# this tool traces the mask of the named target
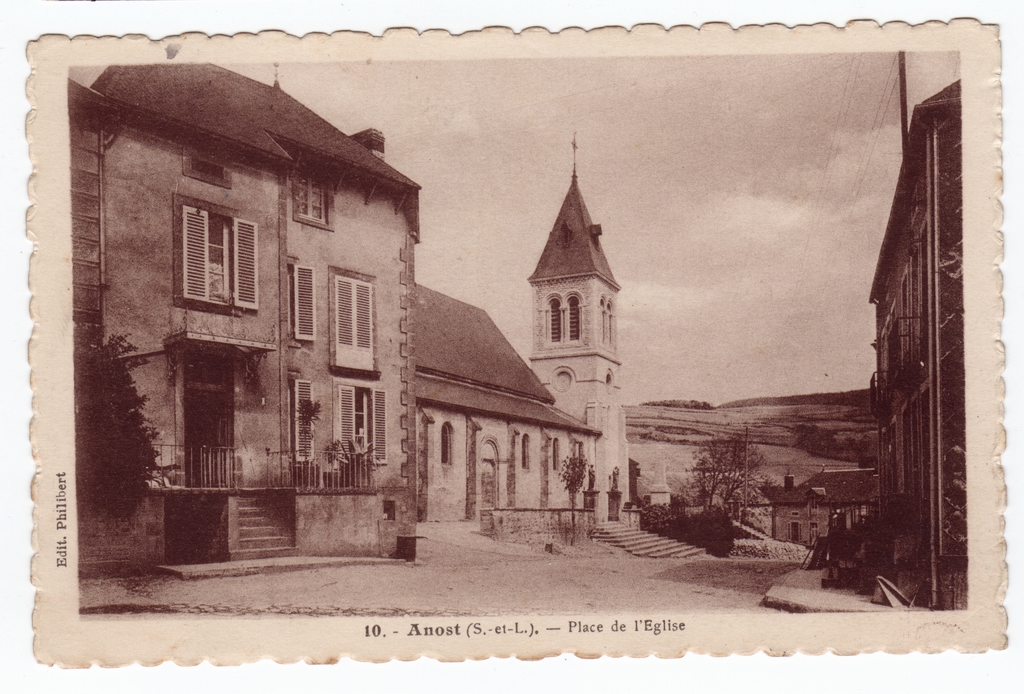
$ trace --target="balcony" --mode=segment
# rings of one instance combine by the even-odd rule
[[[152,475],[149,486],[154,489],[191,489],[222,490],[249,489],[291,489],[324,491],[371,490],[376,488],[374,474],[377,464],[369,458],[357,457],[353,460],[348,456],[332,451],[311,452],[271,451],[255,455],[243,474],[241,460],[235,449],[230,447],[190,447],[167,444],[157,444],[157,468]]]
[[[891,410],[891,403],[892,395],[888,378],[887,377],[887,372],[881,371],[873,373],[870,383],[870,408],[873,415],[878,419],[887,419]]]
[[[888,346],[890,385],[902,391],[915,390],[920,384],[925,374],[924,363],[925,348],[921,317],[917,316],[895,318],[888,337]]]
[[[240,471],[234,447],[190,447],[168,444],[159,444],[155,446],[157,453],[156,468],[150,481],[150,488],[228,489],[237,488],[240,477]]]
[[[353,460],[341,453],[334,451],[305,452],[307,451],[267,452],[267,472],[286,482],[285,486],[301,490],[370,490],[375,488],[374,471],[377,466],[370,456],[358,456]]]

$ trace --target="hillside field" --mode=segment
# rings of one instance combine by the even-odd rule
[[[773,482],[781,485],[785,474],[793,474],[797,484],[823,469],[855,468],[861,460],[874,458],[877,439],[876,422],[865,405],[811,404],[765,405],[698,410],[653,406],[626,406],[626,412],[630,457],[641,464],[641,485],[646,489],[653,480],[654,463],[664,460],[669,486],[677,493],[685,484],[699,443],[717,437],[742,437],[747,429],[751,446],[757,446],[769,462],[764,470]]]

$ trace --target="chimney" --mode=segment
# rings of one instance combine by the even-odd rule
[[[351,136],[353,140],[372,152],[372,153],[383,161],[385,157],[385,137],[378,129],[369,128]]]
[[[794,475],[784,475],[784,491],[792,491],[794,488]]]

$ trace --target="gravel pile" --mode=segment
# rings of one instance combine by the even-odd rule
[[[748,539],[736,539],[730,557],[758,558],[792,561],[803,561],[807,554],[808,549],[802,545],[774,540]]]

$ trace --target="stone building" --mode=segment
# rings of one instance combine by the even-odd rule
[[[115,335],[127,336],[145,363],[133,371],[138,391],[148,399],[144,412],[156,430],[157,465],[148,493],[130,518],[112,518],[78,494],[82,573],[151,564],[200,562],[284,555],[389,555],[399,534],[411,534],[416,520],[413,491],[415,413],[408,339],[418,225],[418,185],[384,162],[384,136],[373,130],[348,137],[283,91],[213,65],[110,66],[88,87],[69,82],[76,371],[91,343]],[[87,484],[92,471],[80,460],[77,479]],[[79,442],[92,433],[78,427]]]
[[[770,495],[771,521],[771,536],[778,540],[813,546],[816,540],[829,534],[830,523],[834,528],[837,523],[847,530],[858,528],[876,518],[878,511],[879,485],[878,476],[873,469],[856,468],[847,470],[823,470],[796,486],[792,475],[785,475],[783,488]]]
[[[887,548],[888,564],[883,571],[903,592],[934,609],[962,609],[967,607],[967,546],[966,441],[962,252],[961,111],[958,81],[915,107],[906,135],[902,165],[870,295],[876,307],[877,370],[871,381],[872,408],[878,422],[882,533],[878,539]]]

